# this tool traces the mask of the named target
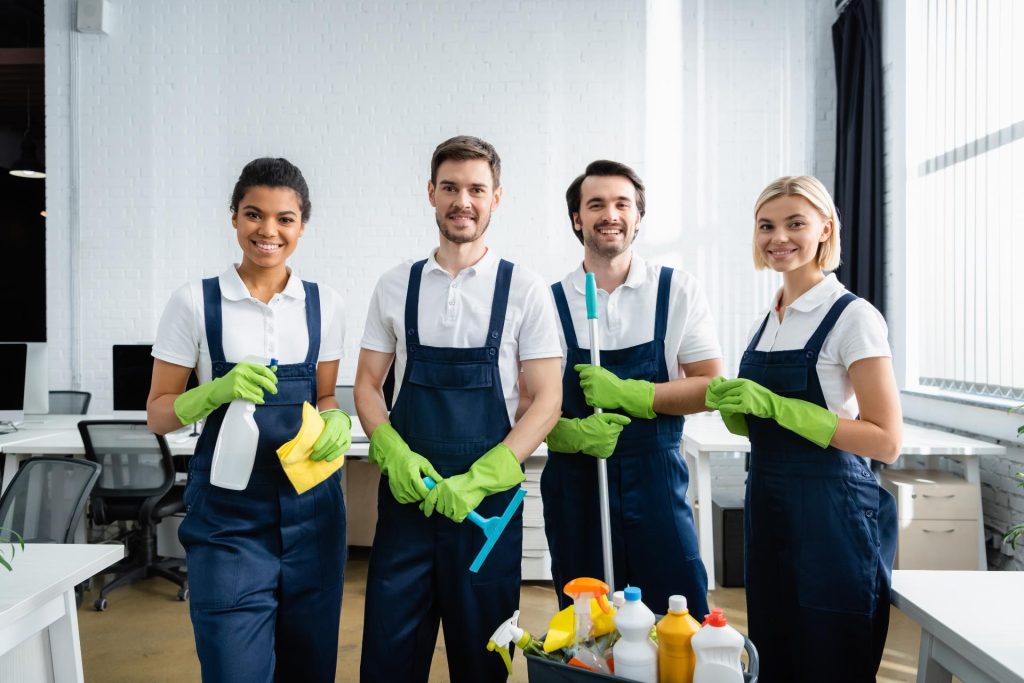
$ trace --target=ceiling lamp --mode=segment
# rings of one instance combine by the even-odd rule
[[[22,151],[20,157],[12,163],[9,173],[14,176],[25,178],[40,179],[46,177],[44,164],[37,157],[35,143],[29,137],[31,126],[31,116],[30,93],[27,89],[26,94],[26,110],[27,116],[26,127],[21,146]]]

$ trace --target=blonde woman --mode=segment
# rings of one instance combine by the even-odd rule
[[[708,407],[718,408],[731,431],[750,435],[751,455],[745,502],[746,584],[750,637],[761,652],[761,681],[874,681],[887,633],[890,583],[896,536],[895,506],[892,497],[879,486],[864,459],[893,463],[900,452],[902,419],[884,318],[871,304],[847,291],[831,272],[840,264],[839,218],[829,192],[813,176],[777,178],[761,194],[755,205],[754,264],[759,269],[769,268],[783,275],[783,284],[754,332],[740,363],[739,380],[714,379],[707,393]]]

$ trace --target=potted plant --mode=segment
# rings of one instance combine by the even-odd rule
[[[10,572],[12,569],[10,562],[4,555],[4,549],[6,544],[10,543],[10,558],[12,561],[16,551],[16,542],[24,551],[24,541],[20,534],[12,530],[8,529],[0,528],[0,534],[5,537],[0,539],[0,564]]]

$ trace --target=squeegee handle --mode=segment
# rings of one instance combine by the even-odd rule
[[[474,511],[470,511],[466,517],[473,523],[483,529],[486,529],[487,520]],[[429,476],[427,477],[423,477],[423,481],[427,488],[431,490],[436,487],[436,482]]]

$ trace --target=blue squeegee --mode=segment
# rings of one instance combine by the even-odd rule
[[[501,516],[497,517],[484,518],[475,511],[470,511],[466,518],[482,529],[487,540],[477,555],[470,567],[470,572],[477,573],[506,527],[515,511],[521,504],[526,494],[525,490],[520,487],[517,491]],[[432,489],[437,485],[431,477],[424,477],[423,481],[428,489]]]

